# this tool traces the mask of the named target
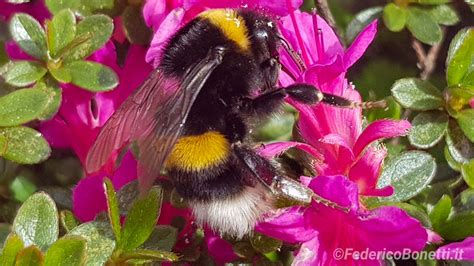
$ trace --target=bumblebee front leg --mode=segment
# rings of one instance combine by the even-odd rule
[[[305,84],[294,84],[287,87],[282,88],[278,88],[261,94],[255,98],[246,98],[243,103],[243,111],[255,115],[267,115],[272,113],[282,105],[284,98],[288,96],[295,100],[304,104],[316,104],[323,100],[323,93],[318,89],[311,85]]]

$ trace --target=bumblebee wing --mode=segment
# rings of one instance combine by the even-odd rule
[[[150,133],[148,128],[151,128],[154,123],[154,110],[166,103],[179,88],[179,82],[165,77],[161,71],[155,70],[148,78],[121,106],[108,120],[102,129],[88,154],[86,162],[86,169],[89,173],[98,171],[109,160],[113,153],[120,149],[132,140],[137,139]]]
[[[225,49],[221,46],[210,50],[207,56],[188,69],[180,83],[166,76],[159,70],[154,71],[151,76],[138,90],[135,94],[124,103],[105,125],[87,158],[86,167],[90,172],[96,171],[107,162],[112,152],[117,150],[130,141],[137,141],[140,153],[140,169],[139,178],[142,187],[148,187],[152,182],[154,177],[158,174],[182,131],[190,110],[201,89],[214,69],[222,62]]]

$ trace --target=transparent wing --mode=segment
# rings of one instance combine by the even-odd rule
[[[88,156],[86,163],[87,172],[94,172],[98,170],[108,161],[112,154],[131,141],[137,141],[140,153],[139,161],[141,170],[139,177],[142,187],[148,187],[153,181],[154,177],[158,175],[169,154],[181,133],[192,105],[204,84],[212,72],[221,62],[225,50],[221,46],[210,50],[207,56],[188,70],[182,80],[178,81],[165,75],[159,70],[155,70],[143,84],[116,112],[109,120],[100,133]]]

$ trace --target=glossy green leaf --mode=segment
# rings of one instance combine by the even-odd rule
[[[68,210],[62,210],[60,213],[60,222],[62,227],[68,232],[72,230],[79,225],[79,221],[77,220],[72,212]]]
[[[257,233],[255,233],[250,237],[251,244],[254,248],[254,249],[263,254],[269,253],[280,249],[282,245],[282,241]]]
[[[0,127],[20,125],[38,118],[46,108],[49,100],[47,94],[40,90],[32,89],[20,89],[22,90],[17,90],[0,98]]]
[[[35,245],[44,250],[45,250],[53,243],[57,240],[59,232],[58,216],[56,206],[53,200],[45,193],[40,192],[33,195],[20,207],[13,223],[13,230],[22,240],[26,246]]]
[[[134,250],[144,243],[149,237],[153,231],[157,221],[161,207],[162,193],[161,188],[155,187],[149,191],[148,195],[144,198],[136,200],[129,212],[123,227],[122,236],[122,244],[121,248],[126,251]]]
[[[37,62],[31,61],[14,61],[8,69],[4,76],[6,83],[17,87],[24,87],[33,84],[45,75],[47,71],[47,69]]]
[[[95,12],[99,10],[110,9],[114,7],[114,0],[60,0],[62,1],[54,0],[46,0],[46,5],[51,13],[55,14],[65,9],[70,9],[82,16],[88,16]]]
[[[72,75],[69,69],[66,68],[62,66],[58,67],[50,67],[49,70],[50,74],[58,81],[64,83],[70,83],[72,79]]]
[[[126,216],[131,207],[136,199],[138,198],[139,194],[138,181],[133,181],[124,186],[116,193],[119,206],[120,214],[124,216]]]
[[[389,3],[384,7],[383,14],[383,19],[385,24],[389,30],[396,32],[403,30],[405,26],[407,20],[408,14],[408,10],[393,3]]]
[[[66,9],[57,13],[53,18],[50,23],[47,24],[47,30],[48,44],[51,57],[55,58],[59,51],[65,48],[75,38],[76,32],[76,20],[75,16],[71,10]]]
[[[431,110],[441,108],[444,104],[441,92],[429,82],[420,79],[414,78],[404,78],[396,81],[392,87],[391,91],[394,97],[403,107],[421,111]]]
[[[62,98],[62,91],[59,86],[59,84],[50,80],[46,82],[40,81],[35,85],[34,89],[40,90],[47,95],[48,99],[46,106],[39,116],[37,118],[40,120],[48,120],[55,116],[59,109],[61,104]]]
[[[106,222],[90,222],[79,225],[72,230],[66,235],[74,235],[83,237],[87,241],[86,246],[86,260],[85,265],[98,266],[104,265],[104,263],[108,260],[115,248],[115,243],[113,239],[114,236],[109,224]]]
[[[462,164],[467,163],[474,157],[474,144],[466,137],[461,129],[456,122],[457,121],[450,120],[448,128],[448,133],[446,136],[446,143],[450,154],[455,161]]]
[[[454,25],[458,23],[460,19],[459,16],[456,11],[452,6],[448,5],[438,5],[429,10],[429,11],[431,15],[438,24],[449,26]]]
[[[7,239],[11,232],[11,225],[7,223],[0,223],[0,257],[1,255],[1,250],[2,250]],[[0,260],[1,262],[1,258]]]
[[[347,43],[351,43],[362,30],[373,21],[381,16],[383,8],[379,6],[374,6],[376,7],[371,7],[360,12],[356,14],[349,24],[348,24],[345,35],[347,42]]]
[[[110,38],[112,34],[114,27],[113,22],[111,18],[105,15],[94,15],[84,18],[77,26],[76,39],[84,38],[84,41],[75,46],[71,50],[65,58],[66,61],[73,61],[77,60],[82,59],[90,55],[96,50],[102,47]]]
[[[177,229],[175,227],[168,225],[157,225],[154,229],[147,241],[140,246],[141,249],[171,251],[176,243],[178,235]]]
[[[177,255],[171,252],[166,251],[148,250],[137,249],[132,251],[125,252],[121,254],[121,259],[126,260],[124,261],[135,260],[148,260],[161,262],[168,261],[173,262],[171,261],[176,261],[180,258]]]
[[[52,14],[56,14],[60,12],[65,9],[69,9],[79,11],[81,11],[81,1],[79,0],[60,0],[62,1],[54,0],[45,0],[45,3],[48,9]],[[88,13],[85,14],[81,13],[83,15],[87,15]]]
[[[474,159],[469,162],[465,164],[462,165],[461,171],[464,181],[470,186],[468,187],[474,188]]]
[[[454,170],[459,172],[461,169],[461,164],[454,159],[452,155],[451,155],[449,150],[447,146],[445,146],[444,151],[444,155],[447,162],[450,167]]]
[[[463,212],[474,211],[474,190],[473,188],[469,188],[460,193],[455,199],[454,202],[454,207],[453,205],[454,212],[461,213]]]
[[[13,233],[11,233],[6,240],[3,248],[0,254],[0,266],[7,266],[14,265],[15,260],[18,253],[22,248],[23,250],[24,245],[22,241],[19,236]]]
[[[445,240],[452,241],[457,241],[462,240],[467,237],[474,235],[474,226],[472,226],[474,223],[474,212],[468,212],[458,213],[449,217],[447,221],[440,225],[438,232]]]
[[[37,20],[29,15],[22,13],[17,13],[11,18],[10,23],[10,32],[13,39],[21,48],[24,51],[28,54],[38,59],[43,60],[47,60],[47,48],[46,35],[43,29]]]
[[[472,66],[474,59],[474,28],[465,28],[457,33],[451,42],[448,52],[448,56],[446,60],[446,65],[447,67],[446,72],[448,85],[453,86],[462,83],[463,79],[469,72],[473,72],[474,70]]]
[[[21,175],[19,175],[14,179],[10,185],[10,189],[13,194],[13,197],[17,200],[21,202],[23,202],[27,200],[29,196],[31,196],[37,189],[34,183],[33,183],[25,177]]]
[[[426,10],[411,7],[408,12],[407,23],[407,27],[410,31],[415,37],[415,38],[424,43],[431,45],[433,45],[441,41],[442,35],[441,29],[434,19],[430,13]]]
[[[450,196],[448,195],[443,195],[441,198],[433,208],[430,212],[429,215],[434,230],[438,230],[440,225],[445,222],[449,215],[451,211],[452,205],[452,201]]]
[[[108,213],[108,215],[115,237],[117,245],[121,246],[121,230],[120,215],[117,198],[116,195],[115,190],[111,181],[107,178],[104,182],[105,189],[106,193]]]
[[[439,111],[429,111],[427,112],[423,112],[414,117],[412,121],[412,127],[408,136],[410,144],[418,148],[424,149],[432,147],[438,143],[443,137],[447,130],[448,124],[448,116],[446,113]]]
[[[436,163],[434,158],[428,153],[420,151],[410,151],[401,154],[391,160],[389,164],[384,169],[378,183],[377,187],[381,188],[391,184],[394,187],[395,191],[392,196],[384,198],[380,198],[381,201],[405,201],[417,195],[431,182],[436,172]]]
[[[457,117],[456,118],[459,125],[462,130],[468,139],[472,142],[474,142],[474,109],[469,109],[459,112]]]
[[[22,164],[36,164],[48,158],[51,152],[51,149],[47,141],[43,138],[42,134],[33,129],[26,127],[12,127],[10,128],[0,128],[0,157]]]
[[[65,236],[54,243],[47,251],[45,255],[44,266],[80,266],[85,265],[86,253],[86,240],[79,236]]]
[[[20,251],[17,255],[15,263],[15,266],[34,266],[43,265],[44,261],[44,257],[43,254],[39,248],[33,245],[25,248]]]
[[[391,96],[389,96],[384,99],[387,105],[387,107],[382,109],[383,108],[374,108],[366,111],[366,115],[369,122],[372,122],[381,119],[392,119],[399,120],[401,117],[402,108],[400,104]]]
[[[98,63],[86,61],[76,61],[69,63],[66,67],[70,72],[72,76],[72,83],[82,88],[95,92],[111,90],[118,85],[118,77],[114,71],[110,68],[104,65]]]
[[[249,259],[255,256],[255,251],[251,244],[247,242],[241,241],[242,242],[238,242],[232,245],[234,253],[241,258],[248,259]]]

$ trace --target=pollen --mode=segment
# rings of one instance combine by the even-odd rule
[[[238,15],[237,11],[230,9],[218,9],[214,10],[207,11],[201,14],[200,17],[207,19],[209,22],[221,30],[224,35],[229,39],[233,41],[244,51],[249,51],[250,47],[250,41],[248,35],[248,30],[242,17]]]
[[[166,166],[168,168],[175,168],[187,171],[200,171],[220,164],[227,160],[230,150],[230,144],[224,136],[218,132],[214,131],[210,131],[200,135],[185,136],[180,138],[175,145],[167,161]]]

